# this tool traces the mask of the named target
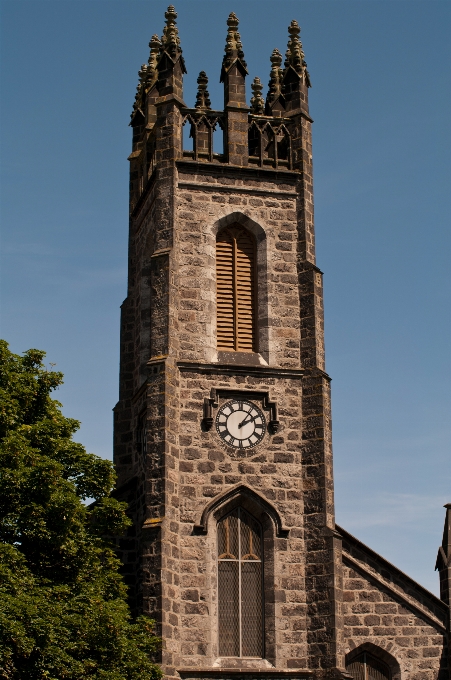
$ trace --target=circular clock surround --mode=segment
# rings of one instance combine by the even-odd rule
[[[259,407],[251,401],[237,398],[233,398],[221,405],[216,416],[216,430],[223,441],[227,444],[237,449],[244,449],[253,448],[262,441],[266,431],[266,422],[263,413]]]

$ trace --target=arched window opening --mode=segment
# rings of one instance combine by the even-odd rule
[[[194,153],[194,142],[193,125],[190,119],[185,119],[182,126],[182,151],[189,155]]]
[[[272,160],[276,160],[276,151],[277,139],[276,134],[270,125],[267,125],[264,130],[263,137],[264,141],[263,145],[264,147],[264,157]]]
[[[244,229],[238,226],[233,226],[220,231],[217,238],[216,247],[217,305],[217,346],[219,350],[249,352],[257,352],[256,317],[255,301],[256,297],[255,271],[256,257],[255,241],[252,235]]]
[[[257,126],[254,124],[249,128],[248,135],[249,156],[254,157],[260,157],[261,153],[260,144],[261,146],[261,133]]]
[[[351,660],[346,666],[346,670],[353,675],[354,680],[391,680],[391,675],[390,668],[382,661],[367,652],[364,652]]]
[[[213,150],[214,154],[222,156],[224,153],[224,135],[223,124],[219,121],[214,125],[213,132]]]
[[[263,657],[263,586],[262,533],[260,524],[242,508],[237,508],[218,523],[218,600],[219,630],[219,655],[223,657]]]

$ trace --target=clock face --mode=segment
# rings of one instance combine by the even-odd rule
[[[216,419],[216,428],[219,435],[225,443],[236,448],[244,449],[252,447],[260,443],[264,436],[266,428],[266,424],[264,416],[260,408],[250,401],[236,399],[232,399],[222,405],[218,411]]]

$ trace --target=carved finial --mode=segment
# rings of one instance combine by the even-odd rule
[[[163,34],[161,42],[164,49],[173,48],[180,48],[180,40],[176,23],[177,13],[173,5],[170,5],[165,13],[166,24],[163,30]]]
[[[451,502],[444,505],[446,509],[445,521],[443,535],[442,544],[439,548],[435,569],[440,571],[440,598],[449,605],[451,604],[451,520]]]
[[[148,61],[146,79],[145,86],[147,90],[151,88],[156,82],[158,78],[158,74],[157,65],[158,57],[161,46],[161,42],[158,35],[154,34],[151,39],[149,43],[150,53]]]
[[[293,19],[288,29],[289,35],[285,61],[285,68],[292,67],[300,75],[304,75],[305,81],[307,88],[311,86],[310,76],[307,70],[307,63],[306,63],[301,41],[299,37],[300,31],[301,30],[296,20]]]
[[[211,108],[211,102],[209,97],[209,93],[207,89],[208,82],[208,78],[205,71],[201,71],[197,80],[198,88],[197,92],[195,108],[200,109],[206,110]]]
[[[262,115],[264,113],[264,109],[265,103],[261,93],[263,89],[263,85],[258,77],[255,77],[251,85],[253,95],[250,102],[250,107],[251,113],[258,115]]]
[[[271,103],[281,94],[283,71],[281,67],[282,61],[282,55],[278,49],[274,49],[270,57],[271,67],[270,80],[268,86],[269,88],[266,102]]]
[[[225,53],[223,65],[226,69],[232,64],[234,60],[238,58],[246,69],[246,65],[244,58],[244,53],[242,47],[241,38],[238,29],[239,20],[238,19],[234,12],[231,12],[227,20],[228,30],[226,41]]]
[[[140,83],[143,83],[145,80],[147,74],[148,64],[145,63],[141,65],[141,69],[138,71],[139,79]]]
[[[136,92],[135,99],[133,106],[133,111],[131,115],[133,116],[136,111],[142,107],[142,101],[145,79],[146,81],[148,65],[146,64],[142,64],[141,68],[138,72],[139,79]]]
[[[285,62],[285,67],[291,66],[300,74],[302,73],[302,69],[304,57],[305,56],[302,48],[302,44],[299,38],[300,28],[296,20],[293,20],[288,28],[289,36]]]

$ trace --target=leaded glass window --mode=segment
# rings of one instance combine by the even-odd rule
[[[263,657],[263,580],[262,537],[261,526],[254,518],[240,507],[229,514],[218,523],[218,591],[219,613],[219,655],[225,657]]]

